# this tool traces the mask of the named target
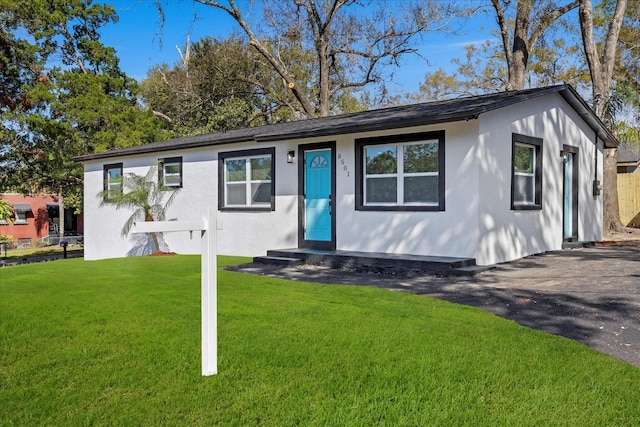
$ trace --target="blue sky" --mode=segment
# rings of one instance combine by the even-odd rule
[[[183,48],[189,33],[192,42],[209,35],[222,38],[238,28],[237,24],[225,13],[214,8],[194,3],[189,0],[164,0],[165,16],[164,28],[160,28],[158,13],[151,0],[106,0],[114,6],[119,17],[119,22],[105,27],[102,31],[102,41],[107,45],[115,48],[120,59],[121,68],[130,76],[138,80],[143,79],[151,66],[165,62],[172,65],[180,59],[176,46]],[[396,71],[393,81],[387,82],[388,88],[393,93],[416,92],[427,71],[434,71],[440,67],[447,69],[452,58],[464,56],[464,46],[476,42],[480,42],[488,37],[490,30],[495,26],[492,15],[477,14],[460,29],[458,35],[454,36],[432,33],[426,35],[423,42],[418,46],[420,54],[429,59],[429,64],[417,56],[405,57],[402,67]],[[259,18],[259,10],[254,15]],[[194,21],[194,11],[197,17]]]

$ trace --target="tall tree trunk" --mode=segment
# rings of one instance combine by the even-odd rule
[[[151,232],[150,235],[153,242],[155,248],[152,253],[158,252],[160,249],[159,244],[159,240],[156,232]]]
[[[152,253],[158,252],[160,249],[158,236],[156,232],[149,233],[154,245],[154,249]],[[151,222],[155,221],[155,219],[152,214],[151,214],[149,209],[145,208],[145,222]]]
[[[535,4],[534,0],[517,0],[515,22],[512,42],[509,35],[509,21],[506,16],[504,7],[509,7],[509,2],[498,0],[490,0],[496,14],[496,18],[500,31],[503,49],[508,69],[508,81],[505,90],[520,90],[525,88],[527,67],[530,54],[541,36],[557,19],[578,6],[578,0],[574,0],[567,4],[550,10],[531,29],[532,17]]]
[[[606,233],[612,233],[617,231],[621,231],[624,227],[620,219],[619,210],[619,204],[617,188],[617,149],[604,149],[604,154],[603,195],[603,231]]]
[[[327,53],[327,43],[322,34],[319,43],[320,45],[317,50],[318,51],[319,69],[319,114],[322,118],[328,116],[330,111],[330,92],[329,61]]]
[[[512,54],[508,64],[509,74],[509,78],[507,90],[522,90],[525,86],[525,76],[528,63],[530,47],[528,37],[531,9],[532,11],[532,0],[518,0],[517,7],[512,50]]]
[[[619,34],[627,4],[627,0],[618,0],[613,17],[611,19],[604,44],[602,57],[600,56],[594,34],[594,24],[593,9],[591,0],[580,0],[579,9],[579,18],[584,50],[589,68],[592,84],[593,110],[610,128],[613,120],[608,114],[607,106],[610,98],[610,88],[613,76]],[[620,219],[617,186],[617,149],[605,149],[603,185],[603,229],[605,233],[610,232],[623,231],[624,227]]]

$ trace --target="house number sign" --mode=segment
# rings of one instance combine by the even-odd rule
[[[347,177],[350,177],[350,171],[347,165],[346,164],[345,160],[341,153],[340,152],[337,156],[338,161],[339,159],[339,163],[345,173]]]

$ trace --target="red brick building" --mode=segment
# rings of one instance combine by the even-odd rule
[[[26,196],[19,194],[6,193],[8,194],[0,194],[0,198],[6,201],[13,207],[14,215],[12,221],[0,221],[0,235],[12,235],[14,246],[23,247],[34,245],[37,240],[48,238],[53,245],[59,243],[60,233],[60,219],[58,197],[53,195],[42,195]],[[82,214],[76,215],[72,209],[64,209],[64,236],[75,236],[82,235],[84,227]]]

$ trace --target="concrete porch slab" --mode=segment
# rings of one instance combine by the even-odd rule
[[[255,263],[283,264],[281,260],[285,259],[291,262],[296,259],[305,264],[327,266],[340,269],[351,269],[360,271],[394,273],[413,273],[445,275],[453,274],[472,275],[478,272],[487,270],[476,267],[475,259],[469,258],[425,256],[406,254],[375,253],[351,251],[334,251],[310,249],[292,248],[290,249],[269,250],[266,257],[257,257],[253,259]]]

